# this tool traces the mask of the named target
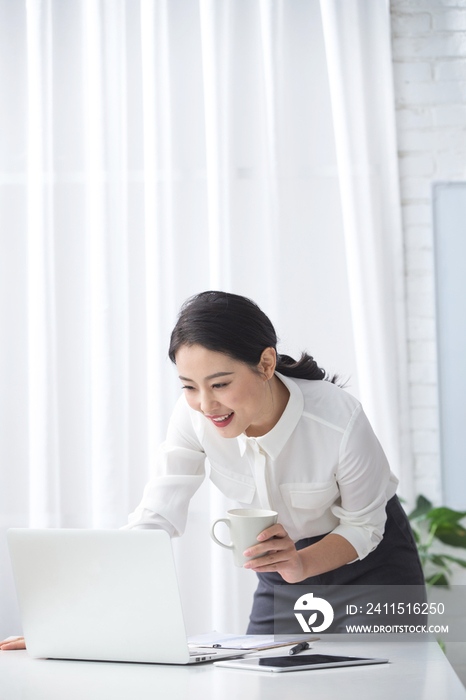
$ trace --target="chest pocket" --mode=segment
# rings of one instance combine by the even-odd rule
[[[339,488],[335,481],[327,482],[301,483],[290,483],[280,485],[280,490],[285,501],[289,507],[302,510],[314,511],[316,518],[335,501],[339,493]]]
[[[254,479],[246,475],[234,472],[216,463],[210,463],[210,479],[221,492],[228,497],[241,503],[250,504],[254,497],[256,490]]]

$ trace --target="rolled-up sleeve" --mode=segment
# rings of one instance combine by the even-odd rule
[[[133,513],[129,517],[125,529],[148,528],[163,528],[172,536],[181,536],[185,530],[188,510],[190,500],[201,484],[205,476],[205,453],[193,427],[189,408],[182,396],[176,406],[169,424],[166,441],[159,447],[154,464],[151,469],[150,479],[145,488],[141,502]]]
[[[383,536],[386,518],[387,486],[391,475],[389,465],[381,446],[370,425],[360,405],[354,411],[342,438],[337,476],[341,501],[339,505],[332,505],[331,510],[341,523],[332,531],[346,538],[357,551],[359,559],[362,559],[377,547]]]

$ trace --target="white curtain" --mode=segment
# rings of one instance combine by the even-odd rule
[[[366,410],[391,462],[403,483],[404,495],[409,501],[414,497],[410,444],[403,245],[400,201],[389,18],[389,0],[320,0],[331,95],[340,186],[352,315],[360,393]]]
[[[215,287],[250,296],[270,315],[281,338],[281,350],[295,355],[307,348],[325,368],[349,380],[349,390],[362,398],[398,473],[409,463],[400,446],[401,368],[389,352],[403,354],[399,228],[387,2],[380,0],[153,0],[0,0],[0,349],[0,637],[21,632],[4,534],[7,527],[119,528],[137,504],[180,388],[166,355],[170,332],[180,305],[190,294]],[[243,632],[256,582],[253,573],[233,568],[229,554],[209,541],[208,525],[232,504],[205,483],[193,500],[186,533],[174,546],[189,634],[210,629]],[[355,113],[353,99],[366,95]],[[363,69],[370,53],[372,70]],[[374,303],[368,312],[366,294]]]

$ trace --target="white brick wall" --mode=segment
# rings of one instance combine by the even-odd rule
[[[439,506],[442,499],[439,443],[437,370],[436,363],[434,276],[431,188],[433,181],[466,180],[466,0],[391,0],[392,36],[400,179],[404,231],[411,416],[411,432],[416,493],[422,493]],[[447,644],[447,655],[466,686],[465,644]],[[461,655],[455,658],[455,647],[461,647]],[[464,577],[458,576],[454,582],[464,582]]]

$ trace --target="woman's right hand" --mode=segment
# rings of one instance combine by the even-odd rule
[[[26,646],[24,637],[8,637],[8,638],[0,642],[0,650],[11,650],[26,649]]]

